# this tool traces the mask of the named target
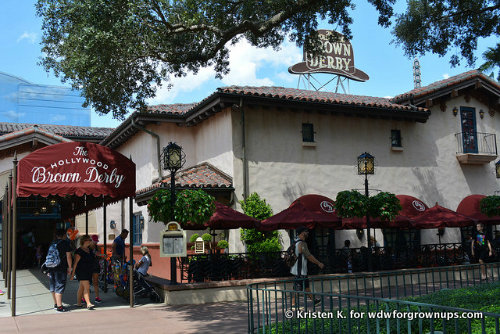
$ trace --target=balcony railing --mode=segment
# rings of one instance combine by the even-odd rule
[[[457,142],[457,157],[460,162],[466,164],[480,164],[487,163],[493,160],[497,157],[497,153],[496,134],[476,132],[460,132],[455,135]]]

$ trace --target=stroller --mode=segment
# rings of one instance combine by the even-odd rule
[[[134,277],[133,284],[134,298],[150,298],[151,301],[156,303],[161,302],[162,298],[160,296],[150,284],[145,280],[143,275],[139,273],[134,269],[133,273]],[[118,296],[122,297],[128,301],[130,295],[129,282],[129,276],[130,262],[127,262],[124,266],[123,271],[119,276],[118,283],[115,291]]]

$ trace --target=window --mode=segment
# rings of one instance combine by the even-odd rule
[[[402,147],[401,135],[401,131],[399,130],[393,130],[395,129],[391,130],[391,147]]]
[[[302,123],[302,132],[303,142],[314,142],[314,128],[312,123]]]
[[[136,246],[140,246],[142,243],[142,236],[144,220],[142,213],[135,213],[133,217],[133,245]]]

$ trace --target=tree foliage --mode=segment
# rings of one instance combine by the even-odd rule
[[[407,55],[413,56],[430,52],[443,56],[451,51],[450,63],[454,66],[459,65],[461,59],[465,58],[469,66],[473,66],[476,60],[473,52],[477,49],[478,38],[500,35],[500,3],[495,0],[446,0],[442,1],[432,0],[409,0],[406,12],[396,17],[393,33],[398,44],[402,45]],[[483,55],[486,61],[479,69],[483,70],[494,69],[500,67],[500,43],[488,49]]]
[[[246,244],[248,253],[271,252],[281,251],[281,246],[279,238],[279,234],[277,231],[265,232],[261,232],[255,229],[241,229],[241,240]],[[246,200],[240,201],[240,203],[245,214],[256,219],[261,220],[268,218],[273,214],[271,206],[256,193],[252,193]]]
[[[214,66],[218,78],[228,73],[228,45],[235,43],[243,37],[255,46],[278,48],[287,35],[300,46],[307,42],[306,37],[317,29],[319,20],[327,19],[332,26],[337,26],[348,38],[352,38],[349,26],[352,22],[349,10],[354,8],[353,0],[175,0],[37,0],[37,15],[42,18],[42,50],[45,55],[41,63],[47,70],[51,70],[64,81],[70,82],[73,87],[82,90],[87,104],[91,104],[98,112],[106,114],[111,112],[115,118],[122,118],[128,109],[141,109],[145,107],[145,100],[155,96],[156,87],[171,76],[183,76],[189,71],[197,72],[201,67]],[[379,23],[386,26],[392,13],[392,0],[369,0],[381,13]]]

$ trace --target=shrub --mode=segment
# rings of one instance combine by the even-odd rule
[[[210,234],[206,233],[201,236],[201,237],[204,242],[210,242],[212,240],[212,236]]]
[[[197,233],[194,233],[190,238],[189,242],[190,241],[191,242],[195,242],[196,240],[199,236]]]
[[[275,231],[263,233],[254,229],[241,229],[241,240],[246,244],[248,253],[273,252],[280,251],[282,247],[279,238],[279,233]],[[265,199],[261,199],[257,193],[253,193],[245,200],[240,202],[244,213],[256,219],[263,220],[270,217],[273,213],[270,205],[266,203]]]

